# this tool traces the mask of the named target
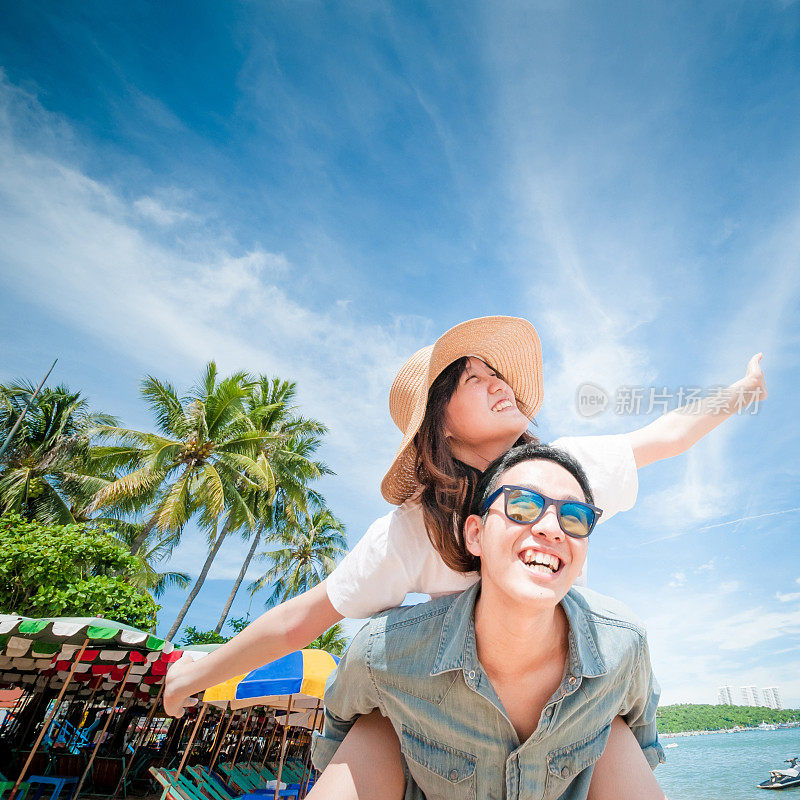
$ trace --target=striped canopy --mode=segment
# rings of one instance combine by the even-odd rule
[[[84,643],[88,641],[72,679],[78,687],[84,687],[87,692],[95,688],[112,689],[127,675],[123,696],[135,693],[142,699],[148,698],[157,692],[169,665],[181,655],[170,642],[127,625],[102,618],[49,618],[33,619],[12,615],[0,615],[0,686],[35,685],[41,676],[51,687],[58,688],[68,676],[72,663]]]
[[[306,698],[323,698],[326,680],[340,660],[323,650],[307,649],[295,652],[252,671],[211,687],[204,692],[203,700],[218,705],[230,704],[233,709],[254,705],[285,707],[287,696],[299,699]]]

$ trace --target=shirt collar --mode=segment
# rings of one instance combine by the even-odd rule
[[[443,618],[442,630],[431,676],[452,670],[462,669],[465,673],[475,669],[478,664],[474,623],[474,606],[480,586],[480,580],[456,596]]]
[[[466,673],[479,667],[476,644],[474,621],[474,607],[480,587],[480,580],[456,597],[444,616],[438,648],[430,676],[437,675],[447,671],[460,669]],[[570,668],[575,667],[585,677],[596,677],[606,674],[607,670],[600,655],[598,645],[584,609],[570,591],[561,602],[568,619],[570,628]]]

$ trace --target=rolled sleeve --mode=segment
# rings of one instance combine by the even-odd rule
[[[409,569],[414,569],[415,564],[409,564],[408,554],[403,546],[407,533],[405,529],[407,513],[404,506],[375,521],[355,546],[325,580],[328,597],[334,608],[346,618],[363,619],[387,609],[400,605],[411,588]]]
[[[376,686],[370,671],[368,660],[371,637],[369,622],[357,633],[336,669],[327,679],[324,696],[325,707],[323,732],[313,736],[311,761],[317,770],[323,771],[335,754],[339,746],[358,717],[380,707]]]
[[[639,659],[633,675],[626,702],[626,710],[622,715],[636,738],[649,764],[652,769],[666,761],[664,751],[658,739],[656,723],[657,710],[660,697],[660,688],[651,667],[648,644],[646,638],[642,638]]]
[[[311,756],[311,760],[315,769],[321,772],[327,767],[336,752],[344,737],[340,738],[332,738],[323,733],[314,732],[313,736]]]
[[[553,442],[553,446],[563,449],[579,461],[586,474],[594,496],[594,504],[604,510],[599,523],[606,522],[617,513],[629,510],[635,504],[638,491],[638,473],[632,448],[628,437],[623,434],[576,437],[562,437]]]

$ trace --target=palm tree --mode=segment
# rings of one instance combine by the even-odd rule
[[[264,448],[264,455],[274,472],[276,490],[273,496],[256,489],[248,494],[248,503],[252,504],[253,515],[257,520],[255,527],[243,525],[240,529],[245,538],[251,536],[251,545],[227,600],[215,629],[216,634],[221,631],[236,596],[264,532],[273,533],[288,519],[295,520],[295,508],[307,510],[308,499],[319,503],[318,494],[308,487],[309,482],[331,472],[323,463],[311,459],[327,429],[321,423],[295,415],[292,403],[296,393],[296,383],[262,375],[253,385],[247,401],[247,411],[255,427],[283,434],[288,437]]]
[[[45,389],[31,401],[35,388],[27,382],[20,381],[0,386],[0,437],[7,435],[29,402],[30,407],[24,420],[4,454],[0,466],[0,513],[16,510],[27,518],[53,523],[70,524],[85,518],[86,505],[92,495],[109,480],[92,460],[92,432],[99,425],[116,425],[116,418],[103,413],[90,412],[85,398],[62,384],[54,389]]]
[[[323,508],[315,511],[281,528],[276,538],[280,545],[279,549],[264,553],[272,562],[270,569],[259,579],[250,584],[249,589],[252,594],[263,588],[272,587],[265,604],[268,608],[308,590],[321,581],[333,570],[337,558],[347,550],[343,524],[328,510]]]
[[[324,650],[333,655],[341,656],[344,652],[348,643],[347,637],[344,633],[341,623],[336,623],[323,634],[308,645],[306,649],[319,649]]]
[[[229,533],[243,530],[245,539],[250,531],[258,531],[250,551],[254,552],[260,538],[259,514],[263,514],[264,508],[275,502],[277,494],[291,501],[304,504],[309,491],[305,486],[306,482],[329,471],[325,466],[311,460],[306,456],[320,446],[318,436],[327,430],[321,423],[290,414],[294,410],[288,405],[295,395],[295,383],[260,376],[257,381],[248,384],[243,410],[238,422],[259,436],[259,451],[256,461],[261,473],[268,477],[268,484],[242,481],[236,484],[226,505],[227,515],[221,532],[216,534],[216,520],[205,512],[201,513],[201,524],[213,532],[209,539],[209,553],[194,585],[166,636],[170,639],[175,635],[204,582],[223,542]],[[238,588],[239,580],[232,591],[219,622],[217,632],[221,631]],[[243,577],[250,562],[246,559],[240,572]]]
[[[190,574],[174,571],[159,572],[157,568],[159,564],[168,558],[174,548],[175,538],[172,534],[162,534],[157,531],[152,531],[145,540],[136,555],[140,565],[139,571],[133,576],[134,585],[150,591],[155,598],[160,598],[168,588],[175,586],[184,590],[191,581]],[[114,536],[129,547],[140,536],[143,524],[111,518],[96,519],[90,521],[91,525],[111,529]]]
[[[154,529],[179,535],[187,521],[197,513],[205,529],[216,531],[217,520],[226,508],[237,508],[243,506],[242,491],[247,488],[258,488],[266,492],[274,492],[274,479],[260,452],[265,444],[276,439],[276,435],[254,429],[244,412],[244,400],[248,393],[247,375],[241,371],[219,381],[215,362],[209,362],[201,382],[188,394],[180,398],[172,385],[149,376],[142,383],[142,393],[155,417],[158,433],[149,433],[108,424],[98,427],[98,436],[114,443],[95,449],[94,460],[106,472],[124,471],[124,475],[108,484],[95,494],[89,510],[111,507],[124,513],[148,509],[148,520],[132,543],[131,550],[135,555]]]

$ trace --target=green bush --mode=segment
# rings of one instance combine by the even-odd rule
[[[674,733],[688,731],[730,729],[737,726],[744,727],[756,727],[763,722],[773,724],[800,720],[800,710],[792,709],[777,710],[763,707],[691,704],[677,704],[658,708],[657,729],[659,733]]]
[[[160,608],[147,592],[134,586],[130,580],[139,567],[137,559],[116,539],[104,532],[89,528],[84,524],[58,525],[26,520],[14,512],[0,518],[0,612],[32,617],[81,616],[103,617],[142,629],[153,630],[156,624],[156,615]]]

